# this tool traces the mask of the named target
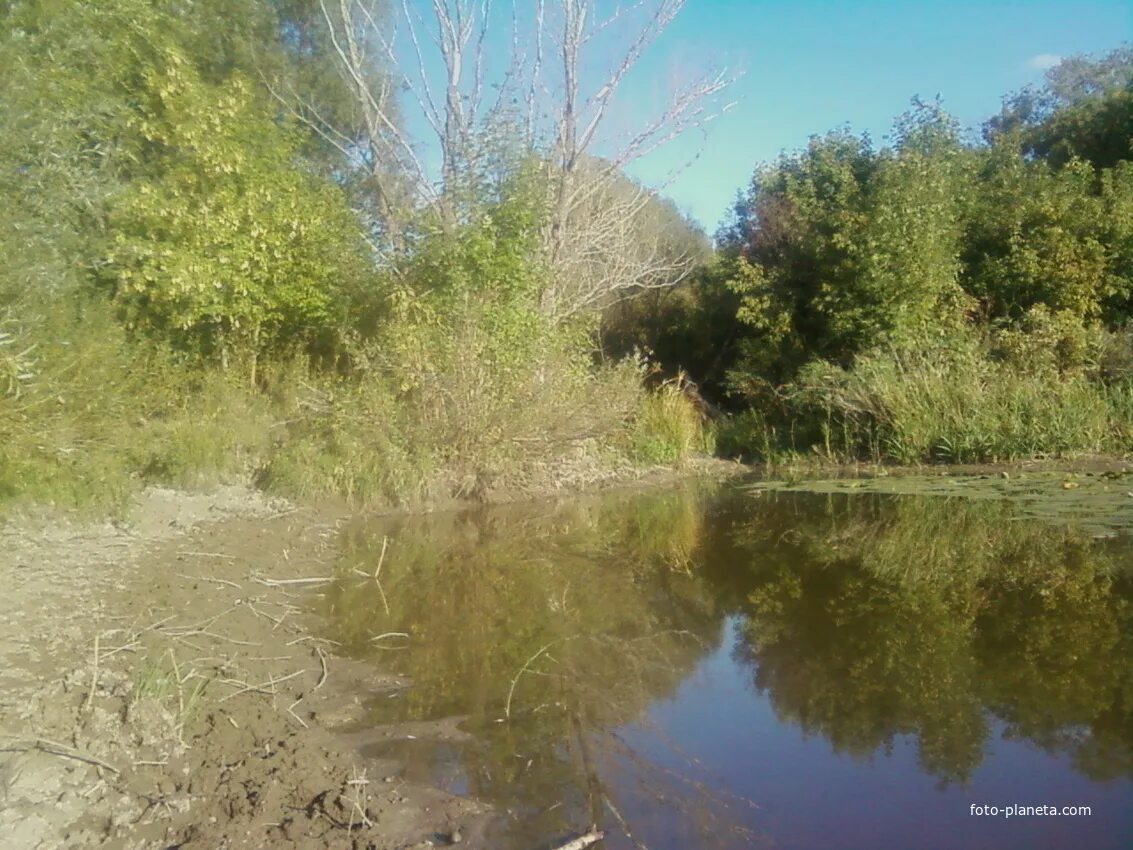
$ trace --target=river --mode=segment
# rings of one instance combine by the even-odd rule
[[[764,491],[739,483],[690,483],[665,491],[609,494],[553,503],[354,522],[341,533],[340,581],[321,600],[326,636],[342,644],[342,652],[404,676],[405,686],[366,696],[367,726],[456,718],[460,734],[395,735],[364,754],[397,757],[409,775],[488,802],[500,813],[492,843],[499,850],[551,848],[595,824],[607,830],[609,850],[765,847],[832,850],[1068,848],[1097,850],[1133,847],[1133,549],[1124,534],[1101,535],[1082,525],[1034,520],[1009,503],[934,496]]]

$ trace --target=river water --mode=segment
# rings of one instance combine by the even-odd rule
[[[604,848],[666,850],[767,847],[831,850],[1133,848],[1133,549],[1123,535],[1102,539],[1086,528],[1022,518],[1010,504],[939,497],[760,492],[742,484],[688,483],[676,489],[421,517],[359,521],[342,532],[341,581],[323,598],[328,632],[349,654],[405,676],[413,685],[367,696],[368,724],[459,718],[460,735],[395,736],[367,754],[396,756],[410,775],[490,803],[501,814],[492,843],[499,850],[549,849],[597,824],[609,831]],[[1010,806],[1088,807],[1088,815],[1008,814]]]

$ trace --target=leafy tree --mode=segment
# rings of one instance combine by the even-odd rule
[[[177,49],[170,49],[160,66],[148,69],[131,127],[139,138],[134,159],[141,174],[117,200],[108,218],[112,232],[103,273],[133,327],[171,336],[177,343],[225,358],[234,349],[245,349],[254,356],[292,339],[303,340],[334,324],[351,280],[362,272],[357,226],[338,191],[297,169],[295,134],[278,125],[250,83],[236,76],[217,86],[203,81]]]
[[[789,380],[808,359],[824,359],[848,366],[855,354],[885,341],[902,342],[958,323],[965,301],[958,280],[963,201],[969,191],[970,159],[960,144],[955,122],[936,104],[917,103],[897,122],[894,147],[875,153],[867,141],[842,132],[812,140],[807,149],[757,173],[749,194],[737,204],[735,220],[721,234],[722,247],[731,257],[734,288],[743,296],[738,316],[754,330],[744,344],[744,357],[735,377],[740,387],[765,378],[775,381]]]
[[[1079,56],[1066,59],[1047,72],[1043,87],[1025,89],[1007,98],[1000,113],[985,124],[984,137],[991,143],[1010,144],[1029,158],[1043,160],[1058,168],[1076,159],[1085,160],[1097,168],[1108,168],[1133,156],[1133,51],[1125,45],[1099,59]]]
[[[743,297],[738,317],[754,329],[744,348],[752,370],[785,379],[811,355],[845,361],[871,334],[869,308],[863,301],[853,307],[853,317],[840,309],[851,300],[861,278],[860,238],[866,227],[871,179],[879,163],[868,141],[838,131],[812,140],[805,150],[757,171],[748,194],[737,205],[735,222],[720,234],[724,249],[734,258],[734,285]]]
[[[126,93],[132,74],[133,41],[129,36],[133,15],[123,4],[108,4],[102,11],[81,3],[9,3],[0,9],[0,92],[0,222],[0,304],[11,306],[41,297],[56,297],[75,288],[93,257],[104,204],[120,185],[116,167],[127,107]],[[135,25],[142,27],[145,16],[140,14]]]
[[[967,305],[959,280],[964,201],[972,192],[972,158],[961,144],[958,124],[939,104],[915,100],[913,108],[896,121],[893,148],[883,152],[874,180],[875,186],[871,212],[864,237],[863,288],[867,288],[881,315],[875,326],[880,330],[879,341],[887,338],[898,344],[919,340],[956,327]]]
[[[1094,191],[1096,177],[1093,168],[1079,159],[1054,172],[1045,163],[1024,161],[1008,149],[996,148],[988,156],[982,169],[979,194],[971,211],[964,249],[965,289],[981,301],[985,317],[1017,319],[1039,303],[1057,311],[1068,311],[1085,321],[1101,318],[1106,301],[1125,297],[1128,284],[1119,274],[1112,274],[1104,202]]]

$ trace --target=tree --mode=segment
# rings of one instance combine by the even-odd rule
[[[251,354],[253,382],[256,358],[265,351],[308,339],[335,322],[345,292],[363,268],[357,224],[336,189],[297,169],[297,136],[278,126],[251,82],[233,76],[218,86],[203,81],[176,48],[170,48],[155,67],[147,68],[131,128],[139,135],[135,158],[145,169],[114,202],[108,219],[112,233],[103,274],[133,328],[158,332],[189,348],[219,357],[226,365],[233,350]]]
[[[640,244],[640,220],[654,193],[625,181],[623,167],[685,131],[702,126],[718,112],[710,105],[729,80],[716,72],[683,83],[660,113],[622,144],[601,146],[600,132],[621,85],[643,53],[680,11],[684,0],[657,0],[599,18],[594,0],[537,0],[531,19],[520,20],[516,6],[512,8],[510,53],[502,67],[491,64],[487,44],[503,23],[489,1],[439,0],[432,5],[436,35],[425,37],[426,18],[405,0],[387,11],[373,0],[321,0],[322,12],[341,70],[365,119],[364,151],[373,163],[395,163],[397,172],[408,176],[405,206],[383,204],[387,232],[404,233],[407,214],[422,206],[436,211],[449,230],[469,217],[459,198],[464,175],[483,168],[475,139],[482,131],[507,127],[544,162],[549,205],[540,248],[547,258],[548,280],[539,298],[543,312],[557,321],[564,321],[632,289],[655,284],[662,273],[670,286],[690,271],[692,261],[658,264],[658,252]],[[440,161],[438,180],[398,122],[397,88],[408,93],[403,102],[417,110],[434,137]],[[345,140],[343,132],[313,113],[307,117],[325,138]],[[375,79],[371,69],[381,60],[394,70],[391,79]],[[374,184],[380,195],[389,197],[388,181]],[[599,79],[594,88],[584,88],[584,79]],[[618,34],[626,44],[610,50]]]
[[[1083,322],[1101,319],[1108,300],[1127,297],[1127,282],[1119,275],[1112,274],[1104,202],[1095,192],[1096,174],[1089,164],[1077,159],[1055,172],[1044,162],[1027,162],[1008,147],[997,147],[988,155],[982,167],[973,209],[970,213],[964,248],[964,288],[980,301],[986,318],[1016,320],[1040,303],[1055,311],[1067,311]]]
[[[1081,56],[1068,58],[1049,70],[1041,87],[1025,89],[1005,99],[1001,112],[985,124],[984,137],[990,144],[1012,144],[1028,157],[1042,159],[1056,167],[1062,167],[1076,158],[1087,161],[1096,168],[1108,168],[1133,157],[1133,50],[1125,45],[1098,59]]]
[[[958,123],[939,104],[914,99],[913,108],[897,119],[892,148],[884,152],[875,176],[871,210],[864,236],[861,290],[868,291],[867,303],[875,304],[877,340],[899,344],[919,342],[956,328],[961,323],[970,304],[960,285],[960,256],[967,198],[972,194],[973,158],[961,145]]]
[[[863,240],[868,224],[873,179],[879,161],[868,140],[840,132],[813,139],[804,151],[782,157],[777,164],[757,169],[749,191],[737,204],[735,220],[717,238],[724,252],[731,257],[733,287],[742,295],[738,317],[752,328],[752,335],[744,342],[747,370],[779,381],[787,378],[810,357],[844,361],[880,332],[868,293],[862,290]]]

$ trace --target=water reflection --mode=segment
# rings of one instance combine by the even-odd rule
[[[1130,668],[1133,628],[1127,581],[1117,570],[1120,553],[1071,528],[1013,523],[1008,505],[969,506],[948,500],[899,500],[888,504],[850,497],[830,502],[813,522],[796,525],[785,542],[767,540],[768,526],[754,523],[743,530],[753,582],[741,653],[759,688],[768,694],[780,717],[827,738],[840,751],[863,756],[888,748],[898,734],[916,737],[922,768],[943,781],[965,781],[981,763],[991,715],[1006,722],[1009,736],[1030,740],[1049,751],[1067,750],[1092,778],[1112,778],[1116,761],[1126,765],[1117,775],[1129,775],[1129,736],[1114,740],[1114,720],[1129,726],[1133,713]],[[1085,755],[1096,751],[1101,738],[1109,767]]]
[[[545,507],[419,517],[353,527],[343,535],[343,575],[374,574],[381,559],[380,582],[346,578],[327,597],[334,637],[355,654],[374,655],[410,674],[415,685],[399,699],[374,701],[374,721],[462,716],[476,739],[457,748],[448,741],[430,756],[460,761],[460,784],[471,794],[517,812],[515,841],[553,836],[608,819],[617,805],[603,786],[602,772],[634,757],[611,731],[638,717],[652,701],[670,695],[716,638],[723,614],[711,584],[693,566],[703,532],[705,488],[690,487],[661,495],[576,501],[549,512]],[[402,632],[408,639],[379,637]]]
[[[1025,742],[1061,760],[1052,771],[1096,781],[1121,780],[1121,799],[1133,803],[1133,596],[1128,547],[1074,529],[1014,521],[1011,506],[931,498],[753,493],[692,484],[675,491],[359,524],[343,532],[342,579],[325,599],[331,635],[353,653],[408,674],[415,684],[396,699],[374,699],[371,722],[460,716],[471,739],[402,742],[400,755],[514,816],[501,825],[498,847],[535,847],[596,822],[636,838],[608,841],[611,847],[747,847],[758,837],[787,845],[801,840],[789,824],[771,825],[759,808],[773,780],[729,761],[770,754],[752,742],[803,733],[828,743],[825,755],[807,750],[808,770],[831,773],[845,758],[874,773],[899,770],[887,754],[913,747],[919,771],[939,790],[968,787],[1007,742]],[[776,719],[737,734],[735,752],[697,758],[698,745],[761,699]],[[728,673],[755,686],[706,701],[696,684],[723,652]],[[1127,814],[1089,824],[1099,841],[1133,827]],[[704,724],[669,724],[663,717],[683,711]],[[1026,796],[1026,777],[1016,777],[1008,790]]]

